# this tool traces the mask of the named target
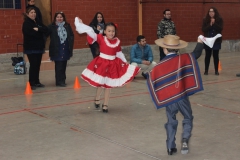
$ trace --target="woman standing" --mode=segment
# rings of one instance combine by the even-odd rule
[[[221,17],[218,12],[218,11],[215,7],[211,7],[208,11],[205,18],[204,18],[202,26],[202,30],[204,33],[204,37],[213,37],[217,35],[217,34],[221,34],[221,33],[223,29],[223,21]],[[211,56],[213,52],[214,63],[215,71],[215,75],[219,75],[218,69],[219,59],[219,51],[221,48],[222,39],[221,37],[217,39],[216,40],[212,48],[211,48],[204,44],[205,54],[205,70],[204,75],[208,75],[208,72]]]
[[[103,32],[104,27],[105,25],[105,21],[102,13],[101,12],[97,12],[94,17],[92,21],[89,26],[93,28],[94,32],[97,34],[102,34]],[[89,46],[91,50],[93,58],[97,57],[100,53],[99,48],[99,44],[96,42],[92,43],[94,44],[89,44]]]
[[[24,42],[23,41],[24,54],[27,54],[28,59],[30,64],[29,75],[29,82],[33,91],[34,89],[35,91],[36,87],[44,87],[44,85],[40,83],[39,78],[40,66],[41,64],[42,54],[46,51],[44,50],[45,46],[44,35],[48,30],[46,26],[42,24],[42,22],[37,19],[36,18],[36,12],[34,8],[30,7],[26,9],[26,13],[24,16],[24,20],[22,28],[22,30]]]
[[[74,35],[71,27],[69,23],[67,23],[65,15],[63,12],[59,12],[55,13],[54,19],[52,24],[48,26],[50,38],[49,55],[51,60],[55,62],[55,72],[56,86],[63,87],[67,86],[66,85],[65,81],[66,79],[66,72],[67,60],[69,60],[71,56],[72,58],[73,53]]]

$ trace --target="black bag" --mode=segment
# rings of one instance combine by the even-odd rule
[[[26,74],[27,70],[25,61],[24,60],[23,56],[18,56],[18,46],[21,45],[21,46],[24,44],[17,44],[17,57],[11,57],[12,62],[12,66],[14,66],[14,73],[18,75],[22,74]]]
[[[11,57],[12,62],[12,66],[15,66],[16,64],[24,61],[23,57]]]

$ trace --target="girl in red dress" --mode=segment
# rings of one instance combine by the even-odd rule
[[[97,87],[97,90],[95,100],[95,107],[98,108],[100,107],[100,96],[103,88],[105,88],[104,98],[104,102],[102,106],[102,111],[106,113],[108,112],[108,103],[109,99],[110,89],[116,87],[120,87],[131,81],[138,73],[140,70],[140,68],[129,64],[127,62],[124,55],[121,50],[120,41],[115,35],[116,31],[116,26],[112,23],[106,23],[104,29],[104,35],[95,33],[92,28],[82,23],[82,20],[77,17],[75,19],[75,24],[77,32],[81,34],[83,33],[87,33],[88,44],[92,44],[96,41],[98,42],[100,49],[100,55],[92,60],[88,65],[86,69],[83,71],[81,76],[83,80],[84,80],[94,87]]]

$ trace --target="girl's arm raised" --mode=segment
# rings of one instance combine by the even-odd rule
[[[96,40],[97,42],[97,35],[92,28],[92,27],[86,25],[82,23],[82,21],[79,17],[75,17],[75,21],[74,23],[76,27],[76,31],[80,34],[84,33],[88,33],[87,34],[90,38],[91,36],[92,42],[88,42],[91,44],[95,42]]]

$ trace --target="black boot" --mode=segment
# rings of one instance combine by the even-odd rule
[[[177,152],[177,148],[171,148],[167,150],[168,154],[168,155],[172,155]]]

